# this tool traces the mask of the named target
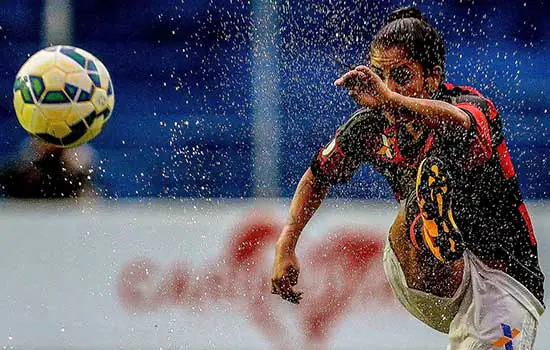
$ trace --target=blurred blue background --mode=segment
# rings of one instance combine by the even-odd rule
[[[89,0],[72,2],[72,45],[83,48],[101,59],[110,71],[115,90],[116,104],[113,116],[100,135],[90,143],[96,151],[95,178],[102,195],[109,198],[128,197],[250,197],[256,195],[254,165],[258,160],[254,150],[254,107],[259,96],[270,98],[260,103],[273,106],[274,113],[262,132],[271,148],[266,157],[273,160],[275,181],[271,194],[290,197],[314,153],[331,138],[337,126],[356,108],[345,92],[333,87],[332,82],[342,71],[329,57],[337,56],[350,63],[364,63],[369,42],[390,11],[412,2],[398,1],[360,2],[349,0],[272,1],[267,4],[274,20],[272,28],[257,21],[262,8],[259,1],[214,0],[202,1]],[[506,135],[524,195],[532,200],[550,197],[549,116],[550,107],[548,65],[550,54],[550,6],[541,0],[504,2],[496,0],[458,1],[416,1],[417,6],[441,32],[447,45],[447,77],[454,84],[472,85],[494,101],[503,116]],[[0,121],[1,125],[0,160],[6,162],[16,157],[26,134],[17,122],[12,105],[12,87],[15,74],[27,58],[44,46],[44,0],[1,1],[0,26]],[[378,175],[365,166],[350,184],[338,186],[331,195],[354,198],[391,198],[391,193]],[[253,78],[259,76],[258,57],[272,63],[265,86],[276,86],[275,93],[262,94],[262,86]],[[259,36],[265,29],[275,36],[267,41],[272,50],[265,54],[257,51]]]

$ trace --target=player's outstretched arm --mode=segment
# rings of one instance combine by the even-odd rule
[[[424,124],[431,128],[438,128],[444,126],[454,126],[469,129],[471,124],[471,119],[463,110],[446,102],[437,100],[418,98],[407,96],[391,91],[378,75],[377,75],[369,68],[365,66],[358,66],[353,70],[346,73],[334,82],[336,86],[342,86],[346,88],[357,103],[366,107],[373,107],[387,109],[405,108],[421,117]]]
[[[303,229],[316,211],[326,196],[330,187],[329,185],[321,184],[317,181],[311,169],[308,169],[299,182],[291,203],[288,219],[276,244],[275,255],[271,281],[272,285],[272,293],[280,295],[283,299],[296,304],[300,303],[302,292],[295,291],[294,287],[297,283],[300,269],[295,250],[298,239]]]
[[[392,93],[391,99],[389,101],[390,106],[397,108],[405,108],[421,117],[423,124],[433,129],[447,126],[456,127],[460,127],[467,130],[471,125],[471,119],[463,110],[451,104],[444,101],[429,99],[423,99],[405,96],[397,93]]]

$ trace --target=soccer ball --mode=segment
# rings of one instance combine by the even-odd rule
[[[25,62],[17,74],[13,89],[14,97],[13,101],[18,120],[26,131],[48,143],[60,147],[74,147],[87,142],[99,134],[103,126],[109,118],[114,108],[114,92],[109,73],[101,61],[85,50],[69,46],[56,46],[43,49],[32,56]]]

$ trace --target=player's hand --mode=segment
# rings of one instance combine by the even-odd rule
[[[376,74],[366,66],[359,66],[343,75],[333,83],[337,86],[341,86],[347,89],[349,94],[359,105],[367,107],[383,107],[390,102],[391,91],[378,75]]]
[[[300,269],[298,260],[293,249],[289,248],[282,237],[277,244],[271,282],[272,286],[271,293],[280,295],[283,299],[295,304],[299,304],[302,297],[302,292],[296,291],[293,287],[297,285]]]

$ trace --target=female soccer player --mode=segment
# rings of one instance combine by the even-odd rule
[[[361,107],[339,128],[331,142],[317,153],[299,183],[292,201],[288,220],[277,243],[272,278],[272,292],[293,303],[299,303],[302,294],[294,290],[300,269],[295,249],[300,234],[325,197],[331,185],[349,180],[362,163],[368,163],[386,178],[401,206],[387,239],[383,262],[387,278],[397,298],[411,314],[432,328],[448,334],[450,349],[488,349],[499,348],[532,349],[539,319],[543,311],[543,275],[539,266],[536,240],[503,135],[500,117],[493,103],[471,87],[457,86],[444,82],[445,48],[440,35],[413,6],[394,11],[375,37],[370,46],[370,65],[356,67],[336,80],[335,85],[344,87]]]

